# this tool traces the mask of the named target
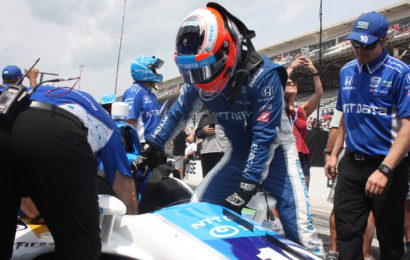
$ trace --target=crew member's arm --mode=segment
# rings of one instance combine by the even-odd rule
[[[37,78],[39,73],[39,69],[37,68],[32,68],[32,69],[27,75],[28,80],[29,78],[29,83],[31,87],[33,87],[37,85]]]
[[[410,84],[410,71],[405,71],[407,72],[399,74],[392,88],[392,94],[394,101],[394,105],[397,112],[397,117],[400,118],[400,122],[401,126],[393,143],[388,153],[382,163],[383,164],[392,170],[396,167],[403,158],[405,154],[409,151],[410,147],[410,97],[408,87]],[[365,194],[370,197],[380,195],[383,191],[388,181],[388,176],[384,174],[379,170],[375,170],[368,178],[365,189]]]
[[[107,180],[114,192],[118,197],[127,207],[127,214],[138,214],[137,193],[137,188],[135,184],[135,180],[132,174],[126,154],[122,143],[120,134],[117,128],[115,128],[107,144],[99,151],[97,155],[100,159],[103,165]]]
[[[401,122],[401,127],[391,147],[389,152],[385,158],[382,163],[391,169],[394,169],[397,165],[403,158],[405,154],[409,151],[410,147],[410,117],[407,117],[400,120]],[[365,191],[366,196],[371,197],[371,198],[381,194],[387,184],[388,180],[388,176],[383,173],[378,169],[369,176],[366,184]]]
[[[345,137],[345,131],[344,120],[343,115],[341,118],[339,127],[337,131],[337,135],[335,143],[334,142],[333,148],[331,154],[326,162],[325,166],[324,168],[326,177],[330,179],[335,179],[337,175],[336,167],[338,160],[338,156],[342,149],[343,149],[343,145]]]
[[[135,180],[131,177],[124,175],[118,171],[116,171],[114,181],[112,188],[117,197],[126,205],[127,210],[126,214],[128,214],[133,215],[138,214],[138,202],[137,198],[138,196],[137,192],[137,188],[135,184]]]

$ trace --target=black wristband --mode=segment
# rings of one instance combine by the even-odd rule
[[[331,155],[331,151],[326,151],[326,148],[323,152],[324,155]]]
[[[318,76],[319,76],[319,72],[317,72],[310,75],[313,77]]]
[[[384,164],[380,164],[378,168],[378,170],[384,174],[384,175],[389,176],[391,173],[392,171],[393,170]]]

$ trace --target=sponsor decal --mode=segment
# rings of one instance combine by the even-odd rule
[[[409,97],[410,95],[410,89],[407,94]]]
[[[189,21],[185,21],[181,26],[181,27],[190,26],[198,26],[198,22],[194,20],[193,21],[187,20]]]
[[[370,83],[373,84],[378,85],[380,83],[381,79],[381,77],[375,76],[370,78]]]
[[[211,236],[216,237],[228,237],[233,236],[239,233],[239,232],[238,228],[232,226],[228,226],[224,225],[226,226],[221,226],[212,228],[209,232]]]
[[[269,86],[267,87],[262,91],[261,96],[265,98],[270,97],[273,95],[273,86]]]
[[[245,120],[247,116],[250,116],[250,112],[245,111],[241,111],[235,112],[225,111],[227,112],[216,112],[215,115],[218,118],[220,118],[224,120],[231,120],[240,121]]]
[[[254,157],[255,159],[255,154],[258,148],[258,145],[256,144],[252,144],[250,148],[250,151],[248,156],[246,169],[244,170],[245,174],[249,168],[250,167],[248,166],[253,164]]]
[[[343,87],[342,90],[355,90],[355,87],[353,86],[349,86],[347,87]]]
[[[410,73],[409,73],[406,75],[406,79],[407,83],[410,83]]]
[[[146,112],[146,117],[152,117],[154,115],[158,115],[159,117],[160,113],[160,110],[151,110]]]
[[[351,86],[353,82],[353,76],[346,76],[344,81],[344,85],[347,86]]]
[[[371,77],[370,80],[370,88],[375,88],[379,85],[381,81],[381,77],[375,76],[373,77]],[[372,92],[371,89],[370,91]]]
[[[385,87],[389,88],[392,87],[392,81],[389,81],[385,80],[382,82],[382,86]]]
[[[270,110],[269,111],[273,109],[273,108],[272,104],[267,104],[263,106],[260,108],[260,111],[266,110]]]
[[[358,29],[368,30],[370,23],[367,21],[358,21],[356,27]]]
[[[265,122],[265,123],[269,121],[269,111],[261,111],[258,117],[257,116],[257,121],[261,122]]]
[[[143,98],[144,100],[144,104],[146,104],[151,103],[151,102],[150,98],[146,95],[145,94]]]
[[[347,103],[348,104],[343,104],[343,113],[349,113],[366,114],[371,115],[369,114],[376,115],[381,115],[386,116],[387,114],[387,108],[383,107],[378,107],[376,106],[363,104]]]
[[[230,219],[229,217],[225,216],[221,217],[218,216],[214,217],[200,220],[197,222],[190,225],[195,230],[199,230],[203,229],[212,237],[233,237],[244,231],[250,231],[245,227],[238,224]],[[266,229],[260,226],[255,225],[254,228],[262,231]]]
[[[13,245],[15,245],[15,249],[13,250],[18,250],[24,248],[39,247],[54,246],[54,242],[17,242]]]
[[[213,42],[215,37],[215,30],[216,32],[215,27],[216,26],[212,24],[209,29],[209,33],[208,42]]]

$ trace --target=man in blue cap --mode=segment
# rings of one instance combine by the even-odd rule
[[[3,69],[2,74],[3,83],[4,84],[0,85],[0,94],[2,93],[5,87],[10,84],[15,84],[16,82],[20,80],[23,75],[20,68],[11,64]]]
[[[2,74],[3,83],[0,87],[0,94],[4,91],[5,87],[6,87],[10,84],[16,84],[23,76],[21,69],[19,67],[12,65],[8,65],[10,66],[7,66],[3,69]],[[36,79],[38,75],[39,71],[37,68],[34,68],[28,72],[27,76],[28,80],[29,78],[30,86],[34,86],[38,84],[37,83]]]
[[[410,70],[408,65],[389,55],[384,46],[387,40],[388,21],[381,13],[372,12],[361,15],[354,23],[352,33],[346,38],[351,41],[356,58],[343,66],[340,72],[340,88],[336,109],[343,112],[342,122],[339,128],[339,134],[329,159],[325,166],[326,175],[330,178],[336,178],[336,170],[337,156],[345,143],[346,151],[338,166],[338,182],[336,187],[334,201],[339,259],[363,259],[362,248],[362,236],[365,231],[367,218],[370,210],[374,213],[376,224],[377,236],[380,247],[380,259],[399,260],[404,253],[403,234],[404,203],[407,191],[407,158],[403,159],[410,148]]]

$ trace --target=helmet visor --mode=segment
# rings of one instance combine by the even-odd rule
[[[210,82],[214,79],[219,75],[221,70],[223,70],[227,60],[226,55],[217,60],[215,55],[206,55],[209,57],[200,58],[205,55],[188,56],[179,56],[175,55],[175,59],[176,63],[185,82],[189,84],[202,84]]]

